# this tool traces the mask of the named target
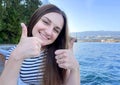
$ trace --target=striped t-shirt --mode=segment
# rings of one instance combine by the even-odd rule
[[[29,85],[41,85],[43,81],[43,73],[45,70],[45,59],[47,52],[46,51],[42,51],[41,53],[40,51],[40,56],[36,57],[29,58],[24,60],[21,67],[20,72],[20,79],[25,83]],[[17,47],[15,46],[13,47],[9,50],[9,52],[7,56],[6,55],[6,60],[8,60],[11,52]]]

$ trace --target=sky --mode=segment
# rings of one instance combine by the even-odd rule
[[[49,2],[56,5],[62,9],[67,15],[68,19],[68,23],[70,31],[71,32],[75,32],[92,31],[120,31],[120,0],[49,0]]]

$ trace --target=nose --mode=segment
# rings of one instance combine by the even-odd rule
[[[45,31],[48,36],[51,36],[53,32],[53,27],[48,27]]]

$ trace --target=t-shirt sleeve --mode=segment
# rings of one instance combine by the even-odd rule
[[[8,60],[12,51],[16,48],[16,46],[14,46],[12,47],[8,50],[7,56],[6,54],[5,58],[7,60]]]

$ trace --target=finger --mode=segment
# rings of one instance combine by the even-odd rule
[[[67,64],[63,63],[62,64],[58,64],[59,67],[65,69],[66,69],[68,68]]]
[[[39,38],[36,37],[39,44],[42,45],[40,44],[44,42]]]
[[[55,61],[59,64],[61,64],[65,63],[67,62],[63,59],[59,59]]]
[[[62,59],[66,57],[62,55],[58,55],[54,57],[56,58],[54,59]]]
[[[73,49],[73,46],[74,42],[69,42],[69,49]]]
[[[22,31],[21,38],[23,38],[27,37],[27,28],[25,24],[23,23],[21,23]]]
[[[70,37],[69,44],[69,49],[72,49],[73,51],[74,43],[77,42],[77,39],[73,37]]]
[[[57,55],[59,55],[65,53],[67,51],[64,49],[58,49],[60,50],[56,50],[55,53]]]
[[[37,44],[41,49],[41,44],[44,42],[42,40],[36,37],[35,36],[37,43]]]
[[[41,49],[41,44],[38,42],[37,45],[40,52]]]

